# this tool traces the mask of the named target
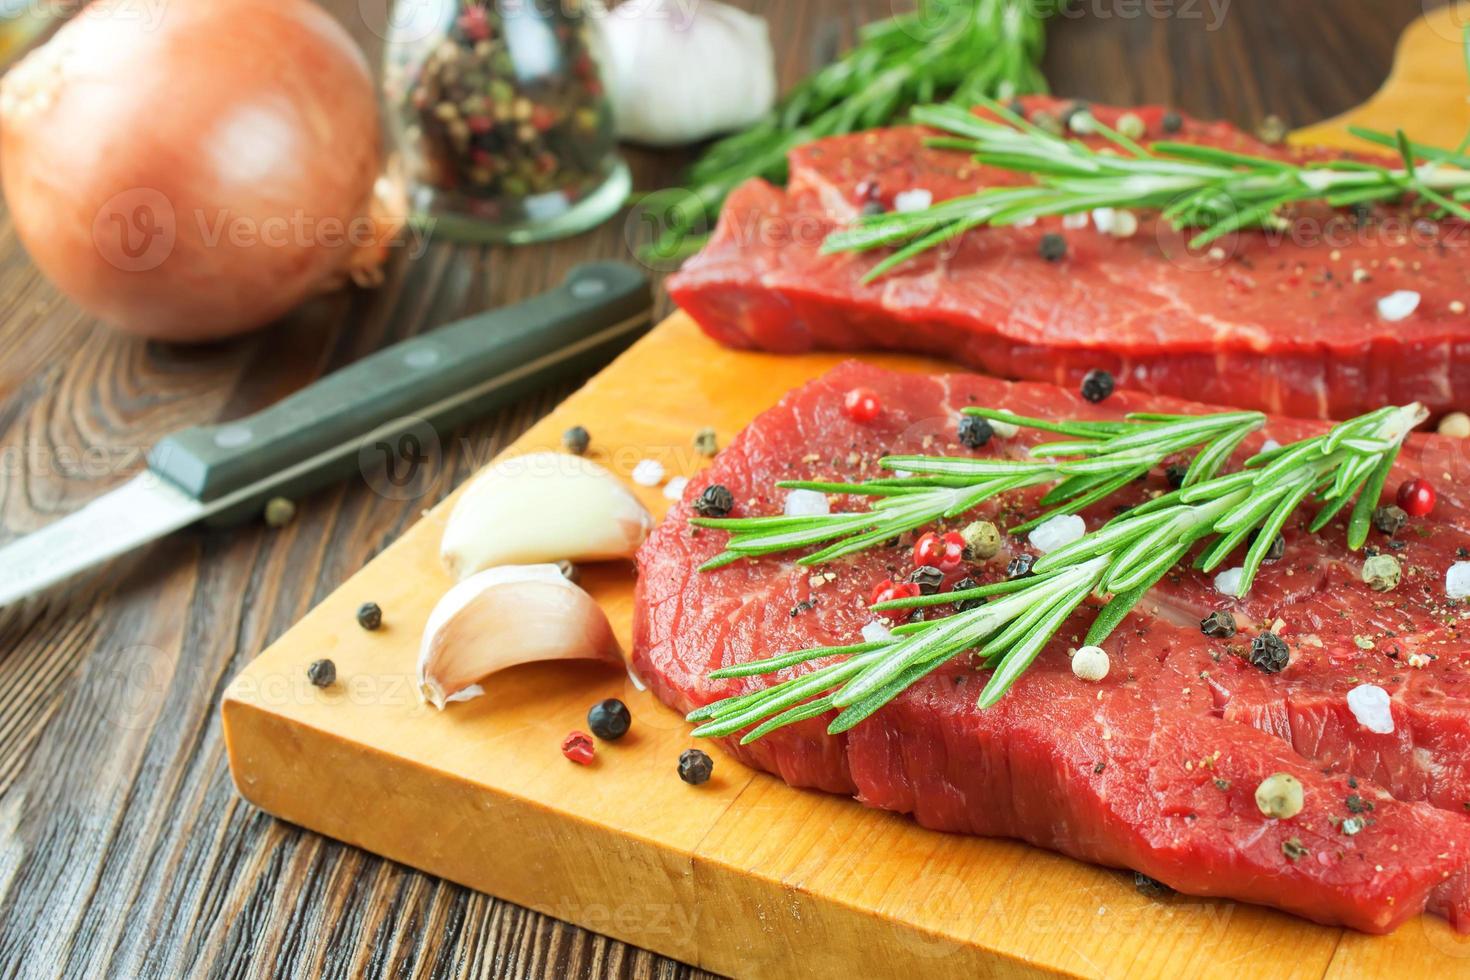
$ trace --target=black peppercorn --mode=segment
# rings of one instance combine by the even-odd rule
[[[332,685],[336,680],[336,670],[334,662],[329,659],[318,659],[310,664],[307,671],[307,675],[310,683],[319,688],[324,688]]]
[[[713,767],[713,760],[703,751],[696,749],[688,749],[681,753],[678,762],[678,772],[681,779],[692,785],[698,785],[706,782],[711,778]]]
[[[1373,512],[1372,519],[1373,526],[1382,533],[1391,537],[1399,531],[1407,523],[1408,515],[1402,508],[1394,505],[1377,507]]]
[[[1028,553],[1021,553],[1012,558],[1007,566],[1007,575],[1009,579],[1017,579],[1030,575],[1035,558]]]
[[[1170,134],[1179,132],[1182,128],[1183,124],[1182,116],[1176,111],[1171,110],[1165,112],[1161,120],[1161,124],[1164,132]]]
[[[1157,899],[1166,898],[1174,893],[1173,889],[1159,881],[1147,875],[1134,871],[1134,886],[1136,891],[1146,897]]]
[[[631,715],[628,708],[621,700],[610,698],[594,704],[587,714],[588,729],[598,738],[607,741],[617,740],[627,733],[631,725]]]
[[[1025,104],[1019,99],[1012,99],[1007,107],[1010,112],[1024,119],[1026,116],[1026,111]]]
[[[734,505],[733,493],[726,487],[719,484],[712,484],[707,487],[694,502],[693,509],[703,517],[719,518],[728,515]]]
[[[1238,630],[1234,615],[1227,611],[1214,611],[1201,620],[1200,627],[1202,633],[1206,636],[1218,639],[1226,639],[1234,636]]]
[[[585,427],[578,425],[568,429],[563,433],[562,440],[564,447],[570,452],[577,455],[584,455],[590,444],[590,434]]]
[[[959,600],[954,603],[955,608],[959,613],[971,610],[985,604],[985,598],[972,598]],[[955,582],[951,591],[960,592],[979,587],[980,583],[968,576]]]
[[[993,436],[994,431],[989,421],[982,417],[970,415],[962,415],[958,424],[958,439],[961,444],[970,448],[979,448],[985,446]]]
[[[1046,233],[1041,238],[1038,246],[1041,257],[1049,262],[1058,262],[1067,255],[1067,244],[1065,238],[1059,233]]]
[[[1274,562],[1284,557],[1286,545],[1284,536],[1277,534],[1264,556],[1263,561]],[[1251,533],[1248,540],[1253,546],[1259,536],[1259,530]]]
[[[1188,466],[1185,464],[1175,463],[1168,465],[1165,469],[1165,478],[1171,489],[1177,490],[1182,488],[1188,472]]]
[[[909,581],[919,585],[921,595],[931,595],[937,593],[943,584],[944,574],[938,567],[926,565],[917,568],[910,574]]]
[[[1279,673],[1289,665],[1290,652],[1286,642],[1273,632],[1267,631],[1258,635],[1252,640],[1249,653],[1249,660],[1251,664],[1266,673]]]
[[[1080,390],[1083,398],[1092,403],[1098,403],[1109,397],[1115,390],[1115,379],[1110,372],[1100,369],[1095,369],[1088,372],[1083,379]]]
[[[378,604],[371,602],[365,602],[358,608],[356,617],[358,623],[364,630],[373,631],[379,629],[382,623],[382,611]]]

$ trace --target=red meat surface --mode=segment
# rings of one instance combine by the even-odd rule
[[[672,297],[714,338],[730,346],[792,352],[820,349],[902,349],[941,355],[1001,377],[1046,381],[1073,388],[1089,369],[1109,369],[1124,388],[1312,418],[1344,418],[1389,402],[1422,401],[1436,411],[1470,404],[1470,227],[1459,221],[1430,221],[1404,208],[1375,207],[1367,216],[1310,206],[1290,215],[1290,231],[1233,234],[1206,251],[1187,248],[1188,236],[1142,214],[1138,233],[1125,239],[1045,218],[1028,227],[974,229],[944,251],[919,256],[869,284],[861,280],[885,252],[822,255],[820,245],[829,232],[849,225],[871,193],[887,208],[903,190],[928,189],[936,201],[1029,178],[977,165],[964,153],[925,147],[926,130],[904,127],[823,139],[793,151],[787,190],[755,179],[730,194],[710,243],[667,282]],[[1278,157],[1328,156],[1267,146],[1224,124],[1185,120],[1179,133],[1165,134],[1159,107],[1135,108],[1153,140],[1165,138]],[[1378,315],[1378,300],[1399,289],[1420,293],[1419,308],[1405,319],[1392,323]],[[1046,232],[1065,236],[1067,256],[1053,263],[1041,257],[1038,244]],[[1094,106],[1097,117],[1112,124],[1125,109]],[[1030,99],[1028,108],[1056,110],[1055,100]]]
[[[1470,512],[1462,490],[1461,444],[1435,436],[1413,437],[1391,482],[1419,473],[1444,482],[1435,513],[1413,521],[1392,539],[1375,530],[1368,545],[1398,555],[1406,574],[1393,593],[1374,593],[1359,578],[1363,554],[1346,551],[1341,520],[1312,536],[1293,523],[1284,558],[1264,566],[1252,594],[1237,601],[1214,592],[1211,578],[1184,567],[1154,590],[1107,642],[1112,672],[1098,685],[1076,679],[1067,659],[1092,613],[1083,610],[996,707],[983,711],[974,704],[986,677],[959,657],[848,733],[830,737],[822,719],[783,729],[747,746],[728,745],[739,759],[796,785],[845,794],[941,830],[1017,838],[1091,862],[1140,871],[1188,894],[1228,897],[1281,908],[1320,922],[1385,933],[1426,907],[1470,926],[1470,657],[1463,639],[1466,605],[1445,598],[1444,571],[1470,547]],[[789,395],[753,422],[689,488],[638,554],[634,664],[660,698],[682,712],[763,685],[766,678],[708,680],[710,670],[795,649],[853,642],[874,617],[866,605],[876,583],[912,571],[911,549],[901,544],[870,550],[815,569],[795,564],[796,555],[771,556],[700,574],[696,566],[721,551],[725,533],[688,527],[693,501],[708,484],[721,483],[734,493],[736,516],[781,512],[781,478],[860,479],[880,472],[875,460],[887,452],[1022,454],[1037,437],[1028,431],[972,451],[956,443],[956,412],[973,403],[1047,417],[1106,417],[1137,410],[1205,412],[1207,407],[1124,392],[1095,407],[1056,387],[978,377],[899,374],[851,362]],[[1292,772],[1306,788],[1306,808],[1291,821],[1267,819],[1254,804],[1255,788],[1273,772]],[[1360,683],[1380,683],[1393,697],[1394,734],[1365,730],[1346,707],[1346,691]],[[1291,664],[1279,674],[1264,674],[1244,659],[1250,638],[1271,627],[1292,647]],[[877,392],[884,410],[868,425],[852,421],[842,411],[843,395],[857,385]],[[951,574],[996,581],[1027,542],[1009,537],[995,559]],[[1034,510],[1037,493],[1017,493],[973,514],[1013,523]],[[1216,608],[1234,611],[1242,631],[1231,640],[1204,637],[1197,620]],[[1321,430],[1318,424],[1273,418],[1247,449],[1270,437],[1286,443]],[[1095,528],[1125,499],[1105,502],[1084,515]],[[1167,488],[1161,473],[1134,488],[1135,500]],[[1308,853],[1294,860],[1282,850],[1294,838]],[[1355,815],[1368,821],[1356,835],[1341,829]]]

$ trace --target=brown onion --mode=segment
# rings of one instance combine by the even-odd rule
[[[0,84],[0,161],[5,195],[23,243],[41,270],[86,310],[124,331],[167,340],[204,340],[236,333],[275,319],[318,290],[375,272],[384,254],[385,225],[372,216],[381,149],[374,82],[364,56],[342,26],[309,0],[122,0],[92,4],[14,68]]]

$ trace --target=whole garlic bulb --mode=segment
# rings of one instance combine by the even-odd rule
[[[593,37],[619,138],[659,146],[681,145],[752,124],[772,107],[776,94],[774,59],[766,20],[715,0],[629,0],[610,10],[592,11]]]

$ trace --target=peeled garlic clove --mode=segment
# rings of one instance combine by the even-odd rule
[[[451,513],[441,543],[441,558],[452,575],[461,580],[483,569],[501,565],[549,562],[563,559],[578,562],[631,557],[654,525],[649,511],[608,470],[583,457],[543,451],[504,460],[485,470],[465,489]]]
[[[442,710],[448,702],[466,700],[483,693],[481,682],[493,673],[510,666],[537,661],[567,659],[596,659],[623,666],[623,654],[605,614],[586,592],[565,578],[555,564],[495,567],[469,577],[446,593],[429,616],[421,645],[418,666],[418,688],[424,700]]]

